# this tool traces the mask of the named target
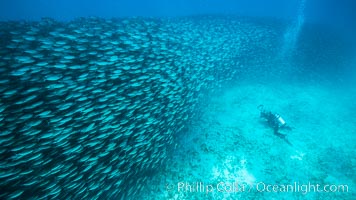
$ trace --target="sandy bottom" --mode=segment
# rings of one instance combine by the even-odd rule
[[[355,195],[356,177],[356,120],[354,112],[356,111],[355,91],[349,91],[337,86],[310,84],[243,84],[230,88],[217,97],[211,97],[211,101],[205,109],[202,119],[191,127],[188,133],[180,136],[175,150],[173,159],[150,181],[143,199],[302,199],[351,199]],[[273,134],[272,130],[260,116],[260,112],[257,108],[261,103],[268,109],[281,115],[288,124],[294,128],[290,131],[284,131],[290,144]]]

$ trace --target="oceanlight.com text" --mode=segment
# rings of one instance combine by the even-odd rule
[[[260,182],[256,184],[254,188],[259,192],[272,192],[276,193],[285,192],[295,192],[305,194],[312,192],[321,193],[335,193],[339,192],[343,193],[344,192],[348,192],[348,185],[344,185],[340,184],[341,185],[331,184],[323,184],[325,185],[319,184],[311,184],[310,182],[307,184],[300,184],[299,182],[295,182],[292,184],[268,184],[261,182]]]
[[[253,184],[240,183],[236,182],[220,182],[213,184],[207,184],[203,182],[177,182],[179,183],[166,184],[166,190],[171,192],[175,192],[182,193],[180,192],[189,193],[206,193],[206,194],[215,192],[224,193],[234,193],[255,192],[278,193],[300,193],[304,194],[311,193],[348,193],[349,189],[348,185],[344,184],[313,184],[309,182],[305,184],[305,183],[294,182],[291,184],[271,184],[262,182],[258,182]]]

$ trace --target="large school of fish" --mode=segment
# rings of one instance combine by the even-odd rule
[[[267,27],[242,20],[204,17],[194,18],[160,19],[143,19],[139,18],[119,19],[82,18],[67,22],[58,22],[49,18],[34,22],[20,21],[8,21],[0,22],[0,190],[0,199],[133,199],[144,187],[146,178],[166,160],[168,149],[174,144],[174,135],[180,133],[188,122],[195,117],[195,111],[204,94],[216,89],[224,82],[231,80],[242,66],[244,59],[251,59],[251,52],[268,50],[271,46],[270,38],[274,38],[276,34]]]

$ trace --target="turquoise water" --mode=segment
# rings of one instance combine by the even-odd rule
[[[356,122],[354,117],[355,103],[355,91],[354,85],[355,72],[351,66],[354,61],[347,60],[344,67],[334,63],[336,57],[328,57],[325,61],[330,62],[319,65],[311,59],[300,61],[301,56],[299,52],[283,60],[267,59],[258,64],[254,63],[244,67],[232,83],[224,86],[217,92],[202,100],[201,116],[191,124],[186,132],[179,136],[173,153],[173,157],[161,173],[152,179],[158,188],[154,187],[149,187],[155,198],[145,193],[146,199],[333,199],[353,199],[355,183],[355,128]],[[268,109],[281,115],[293,130],[280,131],[287,135],[286,139],[276,136],[273,131],[260,116],[260,112],[257,107],[262,104]],[[297,46],[307,41],[306,33],[303,33]],[[319,57],[322,50],[315,49],[303,50],[307,51],[319,52],[312,56]],[[317,48],[318,43],[310,44]]]
[[[303,83],[274,83],[264,84],[253,82],[245,82],[224,92],[217,97],[213,97],[212,103],[206,109],[201,121],[191,127],[190,131],[186,133],[177,145],[176,150],[179,154],[166,165],[165,171],[158,174],[160,185],[169,184],[168,190],[156,190],[155,194],[161,199],[247,199],[251,198],[266,199],[316,199],[320,198],[345,199],[352,199],[353,194],[352,189],[355,185],[354,158],[355,123],[351,109],[355,107],[354,100],[355,96],[348,96],[354,89],[343,91],[330,85]],[[273,134],[272,130],[260,119],[259,112],[256,106],[262,103],[277,111],[295,128],[287,133],[290,144]],[[277,185],[278,189],[274,190],[267,185]],[[326,188],[332,185],[333,192]],[[288,185],[292,185],[289,189],[285,189]],[[230,188],[236,183],[237,187]],[[192,184],[192,188],[186,186]]]
[[[314,10],[320,2],[310,0],[294,1],[290,5],[258,2],[268,10],[263,12],[242,1],[231,2],[227,0],[222,4],[198,1],[167,3],[158,1],[146,2],[147,9],[132,10],[136,5],[122,2],[99,4],[89,0],[85,5],[64,2],[47,5],[40,0],[22,14],[2,12],[0,28],[0,199],[224,199],[354,199],[356,182],[356,119],[354,115],[356,108],[356,53],[353,20],[339,20],[348,14],[345,1],[332,8],[346,15],[335,15],[335,21],[321,17],[336,3],[328,2],[319,10]],[[28,3],[18,4],[1,2],[14,12],[28,7]],[[282,9],[296,15],[281,14]],[[117,7],[126,11],[114,14]],[[66,7],[72,13],[63,13]]]

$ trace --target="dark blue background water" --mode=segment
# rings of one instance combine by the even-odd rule
[[[38,19],[44,16],[66,20],[80,16],[92,16],[92,15],[104,17],[123,16],[176,16],[200,14],[237,14],[259,16],[294,17],[297,11],[299,0],[178,0],[174,1],[160,0],[88,0],[84,1],[74,0],[0,0],[0,20],[17,19]],[[327,22],[330,21],[341,23],[346,21],[351,22],[356,15],[355,12],[356,4],[354,0],[307,0],[307,8],[306,17],[310,20],[315,20]]]
[[[134,16],[180,16],[206,14],[226,14],[256,16],[269,16],[281,18],[292,19],[296,17],[300,0],[177,0],[173,1],[161,0],[88,0],[84,1],[76,0],[0,0],[0,20],[17,20],[21,19],[32,20],[37,20],[43,17],[51,17],[60,20],[69,20],[78,17],[88,16],[111,17]],[[356,1],[352,0],[307,0],[305,13],[306,21],[312,22],[325,23],[343,31],[354,31],[356,26]]]

